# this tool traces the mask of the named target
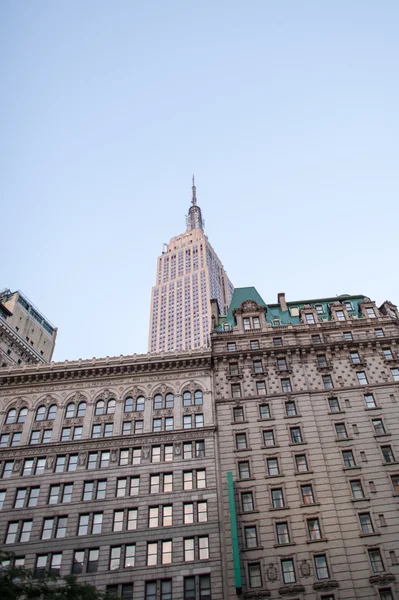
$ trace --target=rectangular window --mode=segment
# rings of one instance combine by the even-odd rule
[[[349,353],[351,354],[350,355],[351,361],[354,364],[359,364],[361,361],[359,353],[357,351],[353,351]]]
[[[346,427],[344,423],[336,423],[335,426],[335,430],[337,439],[340,440],[347,439],[348,436],[347,435]]]
[[[283,492],[282,488],[276,488],[271,490],[272,504],[273,508],[282,508],[285,506]]]
[[[64,538],[66,535],[68,517],[58,517],[55,536],[57,538]]]
[[[393,488],[395,493],[399,494],[399,475],[392,475],[391,478]]]
[[[244,528],[244,532],[245,544],[246,548],[253,548],[258,546],[257,531],[255,526],[247,526],[245,527]]]
[[[290,543],[290,538],[289,534],[288,523],[287,522],[283,522],[281,523],[276,523],[276,531],[277,543],[280,544],[286,544]]]
[[[161,563],[164,564],[171,564],[172,562],[172,543],[171,539],[166,541],[162,541],[161,544]]]
[[[338,321],[346,321],[344,311],[338,310],[335,311],[336,315]]]
[[[374,533],[374,530],[370,515],[370,513],[365,512],[367,513],[359,513],[359,520],[361,528],[362,533],[365,534],[369,534]]]
[[[257,395],[266,395],[266,386],[265,381],[257,381],[256,384],[256,389]]]
[[[326,555],[322,554],[323,555],[318,555],[314,556],[314,560],[315,568],[317,579],[321,580],[330,578],[329,577],[329,572],[326,557]]]
[[[393,453],[392,448],[389,444],[385,446],[381,446],[381,449],[385,463],[390,463],[395,462],[395,458]]]
[[[264,446],[274,446],[275,444],[274,430],[270,429],[271,430],[264,430],[263,433],[263,442]]]
[[[328,400],[330,412],[334,413],[335,412],[340,412],[340,407],[338,399],[338,398],[333,397],[335,398],[329,398]]]
[[[297,472],[307,472],[308,470],[307,458],[306,455],[296,455],[295,458],[296,468]]]
[[[376,337],[384,337],[384,334],[383,329],[379,328],[378,328],[374,330],[375,332]]]
[[[384,425],[382,419],[374,419],[373,418],[372,423],[376,435],[381,435],[385,434],[385,430]]]
[[[148,542],[147,545],[147,566],[150,566],[157,565],[158,559],[157,560],[158,552],[158,543],[156,542]]]
[[[359,385],[367,385],[368,383],[367,377],[365,372],[363,371],[356,373]]]
[[[229,366],[229,372],[231,376],[238,376],[239,374],[239,370],[238,363],[230,363]]]
[[[227,351],[232,352],[230,351],[235,351],[236,349],[236,344],[235,342],[231,342],[227,344]]]
[[[353,340],[353,337],[351,332],[344,332],[343,334],[343,338],[345,341],[349,341]]]
[[[263,373],[263,365],[261,360],[254,360],[253,363],[253,372],[256,373]]]
[[[317,540],[321,539],[321,532],[320,528],[319,519],[315,518],[316,519],[309,519],[307,520],[307,524],[309,539],[312,540]]]
[[[196,414],[194,415],[195,421],[195,428],[200,428],[204,427],[204,416],[201,412],[200,414]]]
[[[269,476],[275,476],[280,474],[279,469],[278,459],[276,458],[268,458],[267,461],[267,471]]]
[[[364,494],[361,482],[360,480],[352,480],[350,482],[352,494],[354,499],[360,499],[364,498]]]
[[[309,324],[314,324],[315,322],[315,321],[313,313],[305,313],[306,323]]]
[[[241,388],[240,384],[236,383],[238,384],[232,384],[231,386],[231,390],[232,398],[240,398],[241,396]]]
[[[241,495],[241,503],[242,511],[245,512],[250,512],[254,510],[253,492],[242,492]]]
[[[366,309],[366,314],[368,318],[375,318],[376,316],[373,308],[369,307],[367,308]]]
[[[347,450],[342,452],[345,468],[351,468],[356,466],[355,463],[353,452],[351,450]]]
[[[369,558],[372,570],[375,573],[383,572],[384,571],[384,567],[380,551],[377,547],[376,549],[370,549],[368,550]]]
[[[261,419],[269,419],[271,418],[270,405],[268,404],[263,404],[259,405],[259,415]]]
[[[257,588],[262,586],[262,582],[261,573],[260,563],[252,563],[248,565],[248,574],[249,586],[252,590],[252,588]]]
[[[294,563],[292,559],[283,559],[285,560],[281,560],[281,565],[283,580],[284,583],[287,584],[295,583],[296,579],[294,565]]]
[[[286,379],[281,379],[281,385],[283,393],[288,393],[292,392],[291,382],[289,378],[284,378]]]
[[[376,408],[376,403],[373,394],[365,394],[364,397],[366,408]]]
[[[324,375],[322,376],[324,389],[330,389],[334,387],[331,375]]]
[[[282,338],[280,337],[275,337],[271,340],[273,341],[273,346],[282,346]]]
[[[391,349],[383,349],[384,358],[387,360],[393,360],[393,355]]]
[[[251,325],[250,318],[244,317],[243,320],[243,324],[244,330],[249,330],[251,329]]]
[[[54,524],[54,518],[50,518],[48,519],[44,519],[42,533],[41,539],[44,540],[50,539],[52,537],[52,533]]]
[[[287,363],[286,358],[277,358],[276,365],[276,366],[279,371],[283,371],[287,370]]]
[[[319,334],[315,334],[311,336],[311,340],[313,344],[317,344],[321,343],[321,338]]]
[[[311,484],[306,484],[301,486],[301,492],[302,500],[303,504],[308,505],[314,504],[315,500],[314,499],[313,489]]]
[[[187,538],[185,539],[184,540],[184,561],[186,562],[190,561],[194,561],[195,557],[194,552],[194,538]]]
[[[238,463],[238,467],[239,479],[246,479],[250,478],[250,469],[249,462],[247,461],[241,461]]]
[[[323,367],[327,367],[327,360],[325,355],[318,355],[317,358],[317,363],[318,367],[323,368]]]
[[[394,368],[390,370],[392,371],[391,372],[392,376],[395,381],[399,381],[399,368]]]
[[[6,490],[0,490],[0,511],[3,508],[6,496]]]
[[[244,420],[244,415],[243,408],[241,407],[234,407],[233,410],[233,418],[234,422],[243,422]]]
[[[291,429],[290,427],[290,432],[291,442],[295,444],[297,443],[301,443],[303,442],[302,435],[300,427],[292,427]]]
[[[247,438],[245,433],[237,433],[235,437],[236,439],[236,448],[239,450],[246,449],[247,447]]]
[[[29,492],[29,496],[27,506],[29,507],[33,507],[37,506],[40,491],[40,487],[32,487]]]
[[[259,349],[259,341],[257,340],[251,340],[250,343],[250,349],[257,350],[255,349]]]

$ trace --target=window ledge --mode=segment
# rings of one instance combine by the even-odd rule
[[[284,419],[286,419],[301,418],[302,416],[303,415],[296,413],[298,414],[292,415],[284,415]]]
[[[328,538],[318,538],[320,539],[311,540],[307,540],[306,543],[308,544],[312,544],[322,542],[327,542],[328,540]]]
[[[375,407],[365,407],[364,410],[366,411],[381,410],[381,407],[377,406],[373,406]]]
[[[371,499],[368,497],[364,497],[362,498],[352,498],[351,501],[353,503],[367,501],[365,502],[370,502]]]
[[[360,532],[359,537],[363,538],[366,537],[379,536],[381,535],[380,532],[371,532],[369,533],[361,533]]]
[[[275,544],[274,543],[274,548],[287,547],[291,546],[295,546],[297,544],[294,542],[287,542],[289,543]]]
[[[265,479],[269,479],[281,477],[284,477],[284,474],[282,473],[278,473],[280,474],[272,475],[265,475]]]
[[[238,482],[242,482],[253,481],[257,479],[254,477],[249,477],[247,478],[239,478],[235,481]]]
[[[345,438],[337,438],[336,437],[335,442],[340,442],[353,441],[354,438],[351,436],[349,436]]]
[[[399,461],[393,461],[389,462],[384,462],[383,465],[384,466],[399,465]]]
[[[382,433],[380,434],[376,434],[375,433],[374,438],[389,437],[392,435],[389,433]]]
[[[294,475],[306,475],[313,474],[313,470],[309,470],[307,471],[298,471],[294,472]]]
[[[290,507],[288,506],[285,506],[281,507],[272,507],[268,510],[273,511],[278,511],[290,509]]]
[[[234,425],[247,424],[250,422],[247,420],[244,420],[240,421],[231,421],[231,423],[229,424]]]
[[[334,415],[345,414],[346,411],[342,410],[338,410],[340,411],[332,411],[334,412],[330,411],[329,410],[328,415]]]
[[[234,448],[234,451],[237,452],[241,452],[252,451],[252,448],[250,447],[245,447],[247,448],[237,449],[239,448]]]
[[[395,497],[399,497],[399,493],[393,493],[392,496]]]
[[[273,417],[269,417],[271,418],[259,418],[258,417],[257,422],[266,422],[273,421],[276,419]]]
[[[261,512],[257,509],[252,509],[254,510],[246,511],[237,511],[237,514],[241,516],[242,515],[246,515],[255,514]]]
[[[280,448],[280,445],[278,444],[274,445],[263,445],[259,448],[262,449],[267,449],[265,450],[271,449]]]
[[[241,552],[245,552],[257,550],[262,550],[265,548],[262,546],[254,546],[252,547],[246,547],[241,549]]]
[[[361,466],[355,466],[357,465],[350,467],[343,467],[343,471],[347,471],[360,470],[361,468]]]
[[[303,508],[307,508],[316,506],[320,506],[322,504],[319,502],[313,502],[315,503],[304,504],[300,504],[300,507]]]
[[[305,441],[301,441],[303,442],[291,442],[290,441],[289,446],[300,446],[307,445],[307,442]]]

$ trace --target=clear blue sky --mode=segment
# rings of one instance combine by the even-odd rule
[[[206,231],[235,286],[255,285],[266,301],[275,301],[278,292],[285,291],[289,300],[362,292],[380,303],[387,299],[399,303],[398,263],[399,67],[399,2],[393,1],[227,0],[83,1],[3,1],[0,7],[0,52],[2,85],[0,120],[1,218],[1,287],[21,288],[59,329],[55,360],[146,352],[151,288],[155,281],[156,260],[163,242],[183,231],[190,200],[192,172],[196,175],[198,200],[206,220]]]

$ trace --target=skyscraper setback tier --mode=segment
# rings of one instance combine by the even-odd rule
[[[152,290],[149,342],[149,352],[178,351],[209,346],[209,338],[211,327],[210,299],[216,299],[221,312],[226,313],[234,290],[221,262],[204,233],[204,222],[200,208],[197,204],[196,189],[193,178],[191,206],[187,218],[187,227],[185,233],[172,238],[166,248],[158,259],[156,279],[156,284]]]

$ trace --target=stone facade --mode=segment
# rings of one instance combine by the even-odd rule
[[[331,302],[329,320],[321,321],[311,303],[297,310],[301,322],[276,327],[266,321],[267,310],[252,300],[244,301],[234,312],[234,324],[212,334],[216,417],[218,428],[219,470],[223,521],[221,525],[223,538],[227,540],[224,570],[224,598],[234,598],[238,590],[246,598],[284,598],[318,600],[389,599],[398,598],[399,560],[399,325],[397,307],[387,302],[379,309],[368,298],[358,304],[360,313],[351,318],[346,307],[351,304],[349,296],[345,304],[339,300]],[[227,477],[228,472],[233,473],[241,580],[234,572]],[[284,299],[281,311],[289,311]]]
[[[0,535],[4,549],[12,551],[29,568],[52,568],[64,575],[74,572],[100,589],[118,592],[127,600],[139,598],[182,598],[193,586],[197,597],[211,586],[213,599],[222,600],[221,560],[215,452],[215,431],[210,352],[200,351],[166,357],[134,356],[17,368],[0,373],[0,506]]]
[[[45,363],[51,361],[55,345],[57,330],[20,291],[12,292],[7,289],[0,291],[0,367],[11,367],[24,364]]]

